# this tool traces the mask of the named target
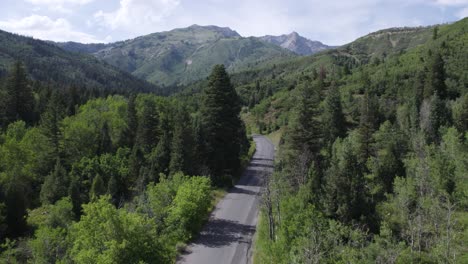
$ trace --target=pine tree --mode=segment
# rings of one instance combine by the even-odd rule
[[[41,117],[40,125],[42,133],[48,138],[50,147],[51,149],[49,157],[50,160],[53,161],[59,158],[61,153],[60,145],[60,141],[62,136],[61,133],[60,123],[64,117],[65,107],[63,102],[61,96],[58,91],[54,91],[51,96],[47,105],[46,110]]]
[[[425,97],[427,98],[431,96],[435,93],[443,100],[447,98],[447,88],[445,82],[446,76],[444,62],[442,56],[438,51],[430,58],[428,67],[429,71],[427,73],[426,82],[424,92]]]
[[[6,87],[5,114],[6,122],[9,123],[14,121],[18,119],[21,119],[27,122],[32,122],[34,115],[33,111],[34,109],[34,100],[33,93],[26,74],[25,70],[23,66],[20,62],[17,62],[14,67],[8,79]]]
[[[138,122],[136,108],[136,96],[132,94],[129,98],[127,106],[127,115],[126,119],[127,125],[123,131],[121,137],[120,144],[121,146],[125,146],[131,148],[134,146],[138,129]]]
[[[70,185],[68,189],[68,194],[70,197],[73,205],[73,209],[74,215],[78,220],[81,215],[81,207],[82,201],[80,188],[80,184],[79,180],[75,177],[73,177],[70,183]]]
[[[342,108],[341,102],[340,93],[338,89],[335,85],[331,85],[328,95],[325,100],[324,111],[322,117],[322,122],[324,126],[324,133],[325,141],[331,146],[335,140],[335,139],[339,137],[344,138],[346,131],[346,123]]]
[[[160,133],[158,128],[159,122],[159,116],[156,107],[155,102],[147,99],[144,103],[141,120],[140,119],[137,138],[138,144],[141,148],[145,154],[150,153],[153,148],[157,145]]]
[[[67,173],[65,169],[62,165],[60,159],[57,159],[56,164],[54,169],[45,179],[41,189],[40,195],[40,199],[42,204],[53,204],[61,198],[67,196],[68,192],[69,181]]]
[[[150,181],[157,182],[159,179],[159,174],[162,173],[167,174],[169,168],[171,156],[171,138],[168,130],[165,130],[157,146],[153,150],[149,158],[150,168],[149,174],[146,178]]]
[[[105,194],[107,189],[101,175],[99,174],[97,174],[94,178],[92,184],[90,192],[90,198],[91,200],[95,200],[99,198],[99,196],[103,195]]]
[[[67,110],[68,116],[71,116],[76,114],[76,111],[77,107],[80,103],[79,93],[77,88],[75,87],[77,86],[73,86],[67,90]]]
[[[440,142],[440,135],[439,128],[449,123],[450,119],[449,111],[446,106],[445,101],[440,98],[436,92],[431,101],[430,108],[429,121],[429,125],[427,129],[426,134],[428,142]]]
[[[7,237],[17,237],[25,233],[27,229],[26,218],[27,210],[28,206],[26,194],[25,189],[21,182],[16,180],[10,180],[4,188],[5,190],[5,209],[6,213],[5,220],[7,227]]]
[[[100,154],[108,153],[112,152],[112,141],[110,135],[110,129],[108,124],[107,121],[105,121],[101,129],[100,134],[98,141],[98,146],[97,155],[102,155]]]
[[[376,97],[370,95],[367,89],[364,95],[361,103],[360,114],[360,121],[358,129],[358,144],[359,148],[358,152],[358,160],[362,167],[364,168],[368,158],[370,157],[373,140],[372,136],[375,130],[378,123],[378,108],[379,110],[378,102]]]
[[[191,166],[190,162],[192,158],[193,154],[193,147],[194,145],[192,133],[191,122],[189,114],[184,107],[179,107],[174,122],[174,133],[172,138],[169,171],[173,174],[178,172],[182,172],[186,174],[191,171]]]
[[[240,166],[240,156],[241,146],[244,142],[245,134],[239,114],[241,109],[240,100],[232,85],[229,77],[223,65],[218,65],[214,67],[209,79],[209,84],[203,91],[202,97],[201,114],[206,151],[206,164],[210,170],[213,181],[216,185],[230,184],[230,179],[237,173]],[[229,179],[222,179],[227,176]]]
[[[118,193],[119,191],[117,177],[114,175],[112,175],[109,180],[108,184],[107,185],[107,194],[111,195],[112,199],[115,205],[118,201]]]
[[[300,84],[296,89],[298,90],[296,107],[293,111],[293,116],[287,132],[287,138],[289,154],[288,155],[288,159],[293,165],[297,161],[301,161],[300,156],[306,155],[308,159],[304,162],[299,162],[301,167],[293,170],[302,175],[294,175],[297,177],[301,177],[308,173],[307,172],[311,163],[314,162],[316,166],[319,166],[320,161],[319,154],[321,147],[322,128],[319,120],[320,110],[319,112],[320,92],[318,87],[313,87],[309,82]],[[294,165],[293,167],[298,167]]]
[[[367,215],[370,208],[368,206],[366,202],[366,198],[365,181],[358,162],[358,156],[354,152],[351,142],[353,139],[349,137],[343,140],[339,139],[333,144],[333,153],[330,167],[326,173],[324,189],[323,204],[326,213],[330,216],[338,219],[343,222],[348,223],[354,220],[358,220]]]

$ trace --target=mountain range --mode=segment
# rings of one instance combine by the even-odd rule
[[[226,27],[193,25],[189,27],[151,34],[124,41],[106,44],[85,44],[73,42],[58,43],[38,40],[0,31],[0,75],[4,74],[11,64],[18,59],[25,63],[33,79],[63,83],[67,85],[83,85],[100,88],[158,90],[155,85],[165,87],[165,93],[175,92],[174,86],[184,86],[205,78],[215,64],[224,64],[230,73],[253,72],[263,68],[267,71],[277,71],[289,67],[311,68],[317,66],[321,58],[334,59],[343,59],[360,64],[393,53],[400,52],[423,43],[431,37],[432,32],[430,28],[393,28],[372,33],[342,47],[331,47],[316,41],[311,41],[294,32],[288,35],[255,37],[243,37],[233,30]],[[330,56],[303,56],[317,53],[334,54]],[[272,70],[279,64],[283,65],[276,70]]]
[[[253,37],[244,38],[235,31],[225,27],[192,25],[186,28],[175,29],[170,31],[151,34],[120,42],[105,44],[56,43],[57,45],[69,51],[90,53],[97,58],[106,62],[149,82],[168,86],[173,85],[183,85],[205,77],[209,74],[212,66],[216,64],[224,64],[230,72],[234,72],[254,68],[261,64],[272,64],[298,55],[275,44]]]
[[[56,46],[48,42],[18,35],[10,33],[0,30],[0,77],[4,76],[16,61],[21,61],[25,66],[31,78],[38,81],[59,86],[67,86],[86,87],[94,89],[114,91],[133,91],[137,92],[150,91],[156,91],[159,89],[154,85],[149,83],[102,61],[95,57],[84,53],[79,53],[69,52]]]

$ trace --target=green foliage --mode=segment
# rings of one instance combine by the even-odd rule
[[[176,228],[176,236],[182,241],[186,241],[192,237],[195,233],[200,230],[206,218],[208,210],[211,204],[211,183],[209,178],[203,177],[192,177],[182,184],[178,189],[171,208],[169,212],[168,220],[168,224]]]
[[[252,37],[242,38],[236,32],[226,28],[221,28],[214,26],[199,26],[195,25],[186,28],[178,29],[167,32],[156,33],[126,41],[99,46],[92,44],[71,45],[70,43],[59,43],[58,45],[73,51],[88,51],[98,58],[140,78],[156,84],[167,86],[167,93],[174,93],[177,85],[185,85],[209,76],[211,68],[217,64],[225,64],[228,71],[237,72],[246,69],[251,69],[263,63],[272,63],[288,58],[293,58],[294,54],[280,47]]]
[[[371,34],[343,47],[303,59],[295,59],[280,65],[281,72],[269,67],[235,75],[232,79],[242,85],[239,91],[246,92],[243,88],[273,84],[275,94],[249,106],[250,112],[243,114],[247,123],[289,130],[290,135],[282,138],[276,167],[278,171],[267,184],[259,227],[255,262],[266,263],[466,263],[466,228],[467,188],[466,93],[466,64],[465,47],[467,18],[458,22],[433,28],[406,28],[385,30]],[[305,80],[319,79],[325,68],[333,74],[324,75],[318,103],[323,111],[319,120],[324,122],[325,133],[317,137],[317,142],[325,142],[312,153],[321,157],[320,166],[302,166],[302,170],[297,170],[297,164],[307,164],[300,154],[291,154],[289,147],[308,145],[307,136],[318,132],[306,124],[317,115],[310,111],[311,107],[300,107],[301,101],[290,95],[301,91]],[[265,76],[273,73],[284,82],[274,83]],[[278,113],[291,118],[284,123],[279,122]],[[301,179],[299,186],[290,185],[295,179]],[[334,132],[336,127],[343,127],[342,134]],[[300,123],[294,118],[304,116]],[[328,95],[322,102],[321,95]]]
[[[168,262],[167,256],[164,255],[164,248],[156,231],[155,223],[148,218],[139,214],[117,209],[108,201],[110,197],[102,197],[94,202],[83,206],[84,213],[80,221],[76,223],[71,227],[70,234],[73,244],[70,251],[71,259],[77,263],[136,263],[143,262],[147,263],[162,262]]]
[[[71,85],[76,87],[87,86],[87,91],[102,92],[102,91],[128,93],[132,91],[136,92],[155,91],[159,89],[144,81],[138,79],[127,73],[120,71],[113,67],[96,59],[91,56],[63,50],[55,45],[48,42],[9,33],[4,31],[0,31],[0,46],[4,55],[0,58],[0,70],[6,70],[18,61],[22,61],[26,67],[32,79],[54,84],[62,84]],[[29,109],[27,105],[21,108],[27,111]]]
[[[33,239],[28,242],[32,255],[32,260],[36,263],[50,263],[65,262],[68,260],[67,251],[70,246],[69,240],[67,240],[67,235],[68,229],[71,224],[74,217],[73,212],[73,206],[70,198],[63,198],[55,203],[54,205],[47,205],[34,209],[28,213],[28,224],[29,224],[37,228]]]
[[[19,61],[14,64],[6,85],[6,91],[5,96],[2,101],[3,105],[2,110],[4,111],[3,115],[4,119],[2,123],[8,124],[18,119],[23,120],[30,123],[33,119],[34,115],[33,111],[34,109],[34,102],[33,93],[27,76],[24,67]]]
[[[217,65],[213,69],[208,86],[203,90],[202,97],[203,99],[200,111],[201,115],[202,130],[205,150],[206,164],[209,169],[214,184],[219,185],[230,185],[233,177],[237,175],[240,163],[241,146],[246,143],[245,129],[239,116],[240,112],[240,102],[238,96],[231,83],[223,65]]]
[[[332,144],[335,139],[339,137],[342,138],[345,136],[346,128],[346,122],[342,107],[340,93],[336,85],[332,85],[329,90],[326,98],[324,104],[324,108],[322,116],[322,121],[325,140],[328,144]]]
[[[61,198],[67,195],[68,191],[68,187],[70,183],[66,170],[62,166],[60,159],[57,160],[55,167],[51,173],[46,177],[42,186],[41,185],[40,199],[42,204],[52,204]]]

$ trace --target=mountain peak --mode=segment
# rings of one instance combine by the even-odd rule
[[[288,36],[293,37],[301,37],[296,31],[292,31],[289,35],[288,33]]]
[[[197,30],[207,30],[216,32],[221,34],[225,37],[229,38],[230,37],[242,37],[235,31],[228,27],[221,27],[213,25],[208,25],[204,26],[196,24],[194,24],[190,26],[186,29]]]
[[[295,31],[291,32],[291,33],[278,36],[274,36],[268,35],[260,38],[261,40],[277,45],[294,52],[300,55],[310,55],[319,52],[323,50],[333,48],[318,41],[313,41],[308,39],[301,36]]]

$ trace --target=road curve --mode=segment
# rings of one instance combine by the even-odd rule
[[[253,137],[256,144],[256,151],[252,159],[250,164],[239,181],[216,206],[209,219],[199,236],[193,243],[189,245],[185,254],[179,256],[177,263],[198,264],[225,264],[252,263],[251,249],[253,235],[255,232],[258,215],[258,206],[260,190],[263,177],[272,173],[273,169],[274,151],[274,147],[270,140],[263,136],[257,135]]]

